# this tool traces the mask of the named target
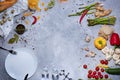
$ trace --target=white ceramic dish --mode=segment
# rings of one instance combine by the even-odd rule
[[[15,55],[9,54],[6,59],[5,63],[5,67],[8,74],[13,78],[19,80],[23,80],[26,74],[29,74],[28,78],[30,78],[35,72],[37,68],[37,60],[35,56],[33,54],[35,53],[31,50],[26,48],[19,48],[14,50],[17,51],[17,55]]]

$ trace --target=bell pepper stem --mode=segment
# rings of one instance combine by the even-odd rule
[[[120,48],[120,46],[118,46],[114,45],[114,51],[116,48]]]

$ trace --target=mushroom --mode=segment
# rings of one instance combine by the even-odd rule
[[[108,60],[108,61],[112,59],[112,55],[111,55],[108,53],[107,52],[105,59]]]
[[[114,54],[114,50],[113,49],[109,49],[109,54],[112,55]]]
[[[116,61],[115,62],[116,65],[120,65],[120,59]]]
[[[106,47],[102,49],[102,52],[105,56],[108,52],[109,54],[109,49],[110,48]]]
[[[113,60],[117,61],[118,60],[120,59],[120,55],[116,54],[113,55]]]
[[[115,51],[116,54],[120,54],[120,48],[116,48]]]
[[[106,47],[102,49],[102,52],[106,57],[105,56],[106,60],[111,60],[114,53],[114,50],[112,49],[108,49],[110,48]]]

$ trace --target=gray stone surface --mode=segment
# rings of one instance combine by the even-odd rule
[[[38,61],[38,68],[36,72],[29,80],[41,80],[41,73],[43,73],[43,69],[46,67],[48,70],[48,72],[52,73],[54,69],[60,71],[58,70],[64,69],[67,71],[65,72],[70,72],[70,77],[74,78],[73,79],[73,80],[77,80],[79,78],[83,78],[81,79],[87,80],[86,74],[87,76],[87,70],[85,70],[80,66],[84,64],[89,64],[89,69],[94,69],[94,67],[98,64],[100,59],[104,59],[105,57],[102,53],[102,52],[98,50],[94,47],[93,42],[94,39],[92,39],[90,43],[86,43],[84,40],[87,33],[88,34],[91,36],[97,37],[97,35],[98,31],[101,26],[102,25],[98,25],[93,27],[88,27],[87,24],[87,20],[86,22],[87,17],[93,18],[90,16],[85,17],[85,18],[82,23],[82,26],[78,23],[79,17],[68,17],[67,18],[68,14],[72,13],[72,10],[78,10],[79,6],[75,5],[78,4],[85,3],[87,6],[87,0],[67,0],[70,2],[66,3],[60,4],[57,2],[54,8],[46,12],[36,13],[32,15],[41,15],[41,19],[34,25],[26,25],[26,28],[29,30],[22,35],[20,37],[24,38],[27,42],[26,44],[24,41],[20,41],[16,44],[10,45],[8,44],[8,40],[12,37],[15,32],[13,30],[8,37],[5,41],[3,45],[3,47],[10,49],[12,49],[12,47],[16,48],[20,47],[24,47],[35,48],[34,52],[35,51],[36,52],[35,56],[37,57]],[[110,8],[113,10],[111,14],[109,15],[113,15],[117,16],[117,20],[115,25],[114,26],[115,31],[119,33],[120,35],[120,14],[119,16],[120,10],[120,4],[119,6],[120,0],[109,0],[103,1],[105,0],[101,0],[100,1],[102,2],[106,5],[104,5],[107,9]],[[10,78],[6,72],[4,66],[5,59],[7,55],[7,52],[2,52],[4,51],[0,50],[0,80],[15,80],[11,78]],[[90,49],[91,50],[96,52],[97,54],[98,55],[94,58],[85,58],[85,56],[86,52],[80,49],[85,47],[88,46]],[[120,76],[114,76],[110,75],[110,77],[114,80],[120,80]],[[120,67],[120,66],[116,66],[114,65],[114,61],[110,61],[110,62],[109,66],[118,67]],[[33,19],[34,18],[30,17],[26,19],[29,19],[30,21],[29,22],[31,23]],[[25,24],[24,20],[19,23]],[[16,24],[13,27],[14,29],[17,24]],[[19,18],[18,17],[16,17],[15,20]],[[108,42],[108,45],[110,48],[109,44]],[[99,1],[100,0],[97,0],[95,1]],[[45,0],[46,2],[48,1],[46,0]]]

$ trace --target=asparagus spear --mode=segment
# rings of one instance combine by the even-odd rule
[[[68,15],[68,17],[75,16],[79,16],[83,13],[77,12],[76,14],[72,14]],[[95,12],[89,12],[86,14],[93,14]]]
[[[77,13],[73,14],[68,15],[68,17],[75,16],[80,16],[83,12],[84,10],[80,12],[75,12]],[[89,12],[86,14],[93,14],[95,12]],[[96,8],[92,8],[89,10],[94,10]]]
[[[100,24],[113,25],[114,25],[116,21],[116,17],[112,16],[108,16],[110,17],[105,17],[92,19],[87,19],[88,23],[88,26],[92,26]]]

